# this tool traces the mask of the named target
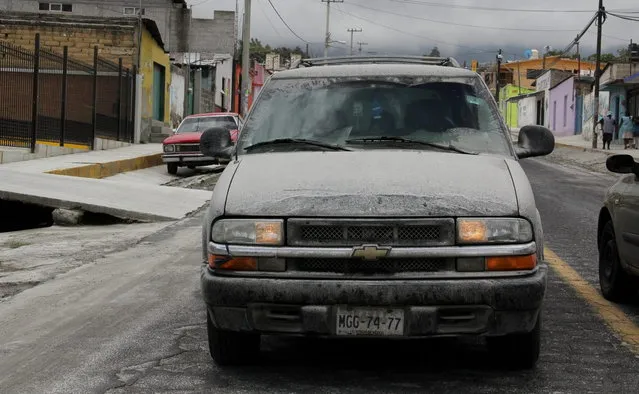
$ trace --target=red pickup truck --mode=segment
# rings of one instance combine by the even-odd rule
[[[176,174],[179,167],[187,167],[192,169],[198,166],[204,166],[221,163],[219,158],[204,156],[200,151],[200,138],[204,130],[214,127],[223,127],[228,128],[233,144],[237,141],[238,136],[241,123],[241,117],[236,113],[206,113],[187,116],[175,131],[174,134],[163,141],[163,161],[167,166],[168,173],[172,174]]]

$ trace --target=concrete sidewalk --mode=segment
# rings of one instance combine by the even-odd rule
[[[131,171],[162,165],[162,144],[138,144],[121,148],[106,150],[99,150],[32,160],[4,164],[0,165],[0,169],[4,169],[21,172],[32,173],[45,173],[97,179],[109,177],[124,172]]]
[[[108,180],[101,180],[78,177],[17,171],[0,167],[0,200],[18,201],[56,208],[74,209],[91,212],[107,214],[116,217],[141,221],[155,221],[178,220],[202,207],[210,200],[212,193],[207,191],[144,184],[126,183]]]

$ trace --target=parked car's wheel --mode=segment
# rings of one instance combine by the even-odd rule
[[[252,334],[237,332],[226,331],[218,329],[213,325],[210,317],[207,311],[207,325],[209,348],[211,356],[217,365],[223,366],[230,365],[244,365],[256,362],[259,356],[261,339],[259,334]]]
[[[167,163],[167,170],[169,174],[173,175],[177,174],[178,168],[178,167],[177,163]]]
[[[632,298],[637,291],[636,283],[632,276],[625,271],[621,265],[614,231],[613,223],[610,219],[605,225],[601,234],[599,256],[599,276],[600,286],[603,296],[610,301],[619,302],[623,302]]]
[[[541,326],[541,311],[534,328],[531,332],[511,334],[505,336],[493,337],[487,337],[488,350],[494,355],[496,360],[506,366],[514,368],[525,369],[530,369],[534,368],[538,360],[540,352]]]

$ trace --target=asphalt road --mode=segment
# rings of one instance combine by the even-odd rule
[[[263,343],[263,359],[260,366],[219,370],[211,361],[206,346],[205,314],[199,291],[200,237],[200,218],[191,218],[146,238],[135,247],[100,259],[26,291],[0,305],[0,391],[4,393],[167,392],[363,392],[554,392],[577,393],[598,392],[631,393],[639,388],[639,359],[628,350],[584,300],[552,270],[544,314],[542,354],[537,368],[532,371],[513,371],[501,369],[487,354],[481,342],[440,340],[411,342],[302,340],[266,338]],[[529,160],[524,166],[532,181],[544,223],[548,246],[592,284],[596,286],[596,247],[594,241],[596,217],[603,191],[615,180],[610,176],[587,173],[550,164],[543,160]],[[635,318],[639,315],[636,306],[625,307],[626,314]]]

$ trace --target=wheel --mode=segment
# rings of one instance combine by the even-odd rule
[[[177,174],[178,168],[178,167],[177,163],[168,163],[167,166],[167,170],[169,174],[173,175]]]
[[[187,166],[188,169],[194,170],[196,167],[197,166],[191,165]]]
[[[207,325],[209,349],[212,358],[216,364],[220,366],[233,365],[246,365],[254,362],[258,360],[260,349],[260,335],[220,330],[213,326],[210,316],[207,311]]]
[[[534,328],[531,332],[525,333],[510,334],[505,336],[487,338],[487,343],[489,351],[494,355],[496,360],[506,366],[523,369],[530,369],[534,368],[538,360],[540,352],[541,316],[541,311]]]
[[[614,231],[613,223],[611,220],[606,223],[602,232],[601,239],[599,261],[599,275],[600,287],[604,298],[616,302],[623,302],[632,298],[637,290],[633,277],[626,272],[621,265]]]

